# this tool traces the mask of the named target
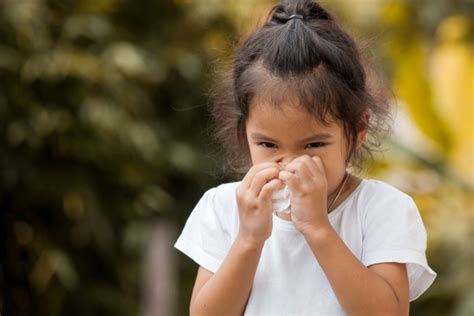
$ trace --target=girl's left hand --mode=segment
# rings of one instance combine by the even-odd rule
[[[330,226],[327,211],[327,181],[323,164],[320,158],[316,156],[312,157],[305,155],[295,159],[286,166],[279,174],[279,179],[286,183],[290,189],[291,209],[291,219],[296,228],[303,234],[308,231],[313,231]]]

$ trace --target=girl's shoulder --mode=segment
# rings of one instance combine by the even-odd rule
[[[242,181],[235,181],[233,182],[223,183],[215,187],[214,188],[214,189],[225,192],[230,191],[234,192],[238,186],[241,182]]]
[[[368,191],[373,191],[382,192],[390,194],[397,194],[406,195],[406,194],[395,186],[384,181],[376,179],[363,179],[361,184],[363,185],[362,189]]]
[[[238,186],[241,182],[242,181],[235,181],[237,182],[233,182],[223,183],[207,190],[206,194],[212,193],[210,194],[221,197],[226,197],[235,196],[235,192]]]
[[[358,200],[365,204],[388,204],[393,203],[412,204],[413,200],[408,194],[402,191],[393,185],[380,180],[372,179],[363,179],[358,190]]]
[[[203,195],[200,202],[206,202],[211,204],[215,207],[225,206],[229,206],[233,204],[236,200],[235,196],[235,192],[237,188],[241,181],[237,181],[239,182],[234,182],[224,183],[208,189]]]

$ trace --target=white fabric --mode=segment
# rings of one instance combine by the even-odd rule
[[[351,251],[365,266],[385,262],[407,263],[409,283],[410,301],[415,300],[430,286],[437,275],[428,265],[425,254],[427,235],[421,218],[416,206],[411,198],[388,184],[374,180],[364,180],[343,203],[329,214],[330,223]],[[273,216],[273,228],[272,235],[265,243],[246,310],[244,315],[345,315],[336,298],[329,282],[302,235],[296,230],[292,223]],[[235,195],[235,190],[239,183],[235,182],[221,185],[206,192],[191,214],[175,246],[201,266],[215,273],[226,255],[238,231],[239,219]]]

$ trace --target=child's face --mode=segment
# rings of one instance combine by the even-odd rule
[[[246,130],[252,163],[257,164],[264,162],[277,162],[283,167],[295,158],[305,155],[320,157],[324,165],[328,186],[328,193],[334,192],[345,174],[347,157],[349,148],[342,125],[337,122],[331,122],[326,126],[312,115],[294,106],[283,105],[279,108],[271,105],[261,104],[253,104],[246,125]],[[361,144],[365,136],[365,130],[359,132],[356,147]]]

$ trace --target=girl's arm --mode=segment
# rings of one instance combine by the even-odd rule
[[[192,294],[190,310],[190,315],[242,315],[249,296],[257,266],[259,261],[263,244],[257,244],[248,242],[238,236],[232,246],[227,256],[219,269],[215,274],[201,267],[200,266]]]
[[[408,279],[405,265],[396,263],[386,263],[374,265],[367,268],[356,258],[331,226],[327,213],[327,185],[324,167],[319,157],[301,156],[286,166],[286,171],[281,171],[279,177],[289,186],[292,193],[292,220],[296,228],[301,232],[326,275],[339,302],[348,315],[408,315],[409,307],[409,300]]]
[[[323,229],[305,232],[304,235],[313,253],[326,275],[338,300],[348,315],[408,315],[409,310],[408,279],[405,264],[395,263],[386,263],[373,265],[367,268],[356,258],[337,234],[331,226]]]
[[[282,185],[281,181],[276,179],[280,170],[277,163],[262,163],[252,167],[242,181],[236,192],[236,196],[239,213],[239,232],[222,264],[215,274],[200,267],[192,295],[190,310],[191,315],[243,315],[265,240],[272,234],[272,217],[271,194]]]

